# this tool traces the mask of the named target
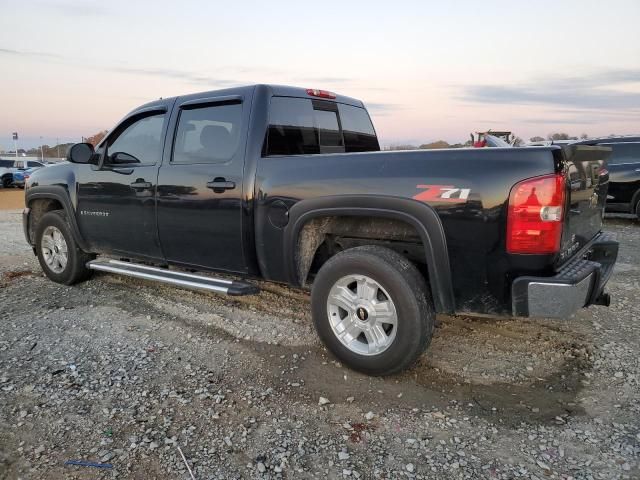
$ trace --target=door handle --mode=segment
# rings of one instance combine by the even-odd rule
[[[131,188],[136,189],[148,189],[152,188],[152,184],[149,182],[139,181],[135,181],[137,182],[133,182],[130,184]]]
[[[226,179],[221,177],[217,177],[212,181],[207,183],[207,188],[213,189],[214,193],[222,193],[226,190],[230,190],[235,189],[236,185],[234,181],[226,181]]]

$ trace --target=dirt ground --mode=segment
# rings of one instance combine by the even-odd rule
[[[0,188],[0,210],[9,210],[20,209],[24,208],[24,190],[15,188]]]
[[[612,307],[592,307],[567,320],[508,320],[443,317],[430,348],[415,368],[394,377],[372,378],[352,372],[335,361],[318,342],[310,322],[308,294],[265,282],[260,295],[233,299],[104,274],[71,288],[47,281],[23,239],[18,209],[0,213],[0,479],[119,478],[148,479],[190,479],[181,451],[197,479],[260,478],[475,478],[588,479],[639,478],[640,418],[640,224],[634,218],[607,218],[606,228],[617,233],[622,246],[609,289],[613,296]],[[106,469],[66,465],[67,460],[85,460],[110,464]]]

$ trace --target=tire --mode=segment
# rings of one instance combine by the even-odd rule
[[[640,198],[636,204],[635,209],[635,213],[638,219],[640,219]]]
[[[36,228],[35,240],[37,257],[42,268],[47,277],[55,282],[67,285],[71,285],[91,277],[92,271],[86,267],[86,263],[95,257],[83,251],[79,248],[74,239],[66,216],[62,210],[56,210],[47,213],[41,218]],[[64,253],[66,248],[66,262]]]
[[[2,184],[3,188],[9,188],[13,182],[13,181],[12,177],[8,176],[6,176],[2,178]]]
[[[416,267],[406,258],[392,250],[377,246],[360,246],[343,251],[330,258],[320,269],[313,283],[311,303],[314,325],[319,336],[328,349],[343,363],[353,369],[371,375],[381,376],[396,373],[412,365],[426,349],[432,338],[435,322],[435,313],[426,282]]]

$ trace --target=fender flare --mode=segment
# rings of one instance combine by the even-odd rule
[[[78,226],[74,208],[65,187],[61,186],[33,186],[26,191],[25,198],[25,203],[28,209],[31,209],[31,204],[34,200],[43,199],[49,199],[58,201],[62,205],[70,226],[74,239],[80,248],[84,251],[89,252],[90,250],[89,246],[81,234]],[[29,232],[27,226],[25,226],[25,232]],[[32,244],[32,239],[29,239]],[[24,220],[28,222],[29,219]]]
[[[446,239],[441,221],[435,210],[427,204],[411,199],[401,197],[372,195],[337,195],[303,200],[293,205],[289,211],[289,221],[284,231],[283,254],[287,274],[292,284],[301,284],[297,272],[296,263],[299,234],[306,223],[314,218],[328,216],[363,216],[391,218],[406,222],[415,228],[419,234],[424,245],[430,284],[437,313],[455,313],[455,304]]]

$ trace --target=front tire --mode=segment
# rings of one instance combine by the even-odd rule
[[[428,346],[432,337],[435,323],[435,314],[425,280],[415,266],[406,258],[392,250],[377,246],[362,246],[343,251],[330,258],[322,267],[314,280],[311,299],[314,325],[321,339],[327,347],[338,359],[351,368],[372,375],[389,375],[400,371],[412,365]]]
[[[91,260],[93,256],[81,250],[74,239],[65,214],[59,210],[46,213],[40,220],[37,226],[35,238],[37,256],[42,269],[48,278],[58,283],[70,285],[86,279],[91,275],[92,271],[86,267],[86,263]]]

